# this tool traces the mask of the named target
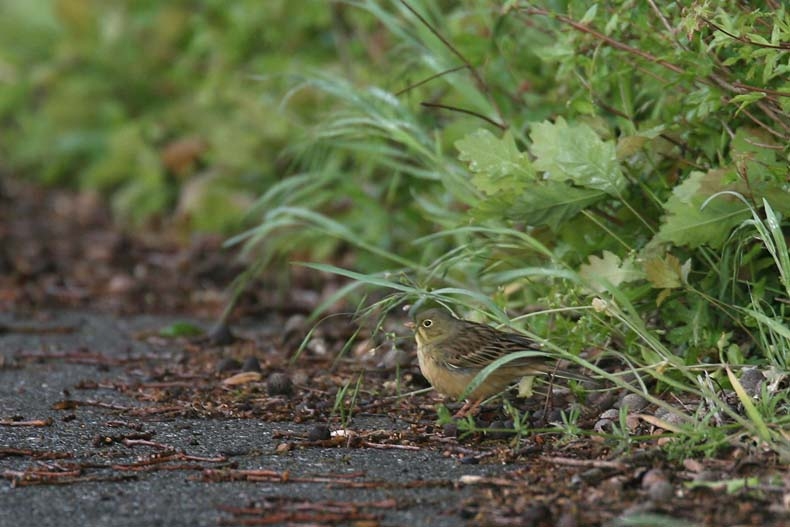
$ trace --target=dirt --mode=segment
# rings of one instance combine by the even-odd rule
[[[307,321],[311,309],[342,285],[337,278],[296,270],[285,286],[280,272],[263,277],[244,295],[221,333],[214,327],[227,301],[230,282],[245,268],[217,237],[183,237],[166,224],[132,236],[112,224],[106,207],[97,196],[45,190],[10,180],[0,183],[0,482],[0,525],[535,525],[735,525],[774,526],[790,524],[790,477],[784,464],[749,438],[711,449],[708,458],[676,443],[670,432],[638,418],[628,422],[630,434],[595,433],[602,413],[623,401],[619,393],[581,401],[560,386],[549,395],[512,403],[525,418],[519,427],[498,403],[483,408],[469,434],[463,423],[436,422],[440,398],[428,390],[416,364],[413,342],[400,313],[387,316],[384,331],[374,332],[370,322],[343,315],[345,306],[334,306],[331,317],[315,326]],[[578,428],[558,425],[574,405],[582,409]]]

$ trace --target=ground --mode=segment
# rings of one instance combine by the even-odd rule
[[[527,416],[517,435],[499,403],[484,407],[475,425],[487,431],[465,434],[463,424],[436,423],[441,398],[426,389],[403,314],[390,314],[383,332],[373,334],[369,323],[342,316],[342,309],[316,327],[306,320],[312,308],[338,288],[336,279],[295,270],[287,287],[280,286],[282,273],[261,280],[241,300],[225,325],[217,325],[232,280],[243,267],[215,236],[177,239],[177,229],[161,225],[156,234],[130,235],[114,225],[98,196],[44,190],[12,181],[0,182],[0,488],[0,526],[99,525],[130,526],[159,525],[563,525],[734,525],[777,526],[790,524],[790,477],[784,464],[749,438],[715,450],[709,458],[671,446],[671,433],[629,412],[630,437],[592,433],[596,428],[606,431],[619,419],[603,417],[623,403],[623,394],[609,392],[584,402],[578,427],[557,431],[562,412],[580,403],[563,387],[514,405]],[[357,332],[356,344],[341,354],[346,340]]]

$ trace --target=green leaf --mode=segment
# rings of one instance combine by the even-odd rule
[[[691,260],[687,260],[686,263],[681,266],[679,259],[672,254],[668,254],[663,258],[657,256],[647,259],[644,264],[645,276],[654,288],[667,289],[681,288],[686,281],[690,268]]]
[[[478,205],[475,210],[477,216],[494,217],[504,216],[512,220],[521,221],[533,226],[546,225],[556,232],[567,220],[572,218],[585,208],[607,196],[603,191],[574,187],[564,182],[548,181],[542,181],[531,185],[527,191],[519,195],[504,196],[499,200],[487,201]]]
[[[704,245],[719,248],[728,237],[732,229],[750,216],[750,211],[746,204],[733,196],[723,195],[711,200],[703,207],[706,199],[718,192],[732,189],[731,172],[724,170],[712,170],[706,173],[695,171],[682,183],[673,189],[673,194],[665,204],[666,216],[655,238],[656,242],[668,242],[678,246],[686,246],[694,248]]]
[[[185,337],[198,336],[204,333],[203,329],[196,325],[188,322],[176,322],[159,330],[159,335],[163,337],[175,338],[178,337]]]
[[[615,254],[609,251],[604,251],[602,257],[591,255],[587,263],[580,266],[579,275],[587,281],[593,284],[594,291],[605,291],[608,285],[617,286],[623,283],[638,280],[644,278],[644,274],[635,266],[633,257],[629,257],[623,260]]]
[[[474,174],[472,181],[476,188],[489,195],[493,195],[502,192],[518,192],[523,191],[528,181],[535,180],[535,173],[527,155],[519,151],[511,132],[507,130],[502,138],[498,138],[488,130],[480,129],[457,141],[454,146],[460,151],[459,159],[467,163],[470,171]]]
[[[599,190],[615,196],[620,195],[626,187],[627,182],[621,171],[617,160],[615,144],[611,142],[604,142],[591,127],[583,123],[568,125],[564,119],[558,118],[556,123],[545,122],[533,124],[530,137],[533,142],[530,149],[536,159],[533,164],[535,169],[545,171],[550,179],[558,181],[569,181],[580,187]]]

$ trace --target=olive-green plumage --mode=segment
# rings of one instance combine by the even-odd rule
[[[434,308],[417,314],[414,324],[420,370],[426,378],[437,391],[447,396],[457,399],[463,394],[476,375],[485,367],[500,357],[519,351],[540,350],[539,344],[523,335],[498,330],[487,325],[459,319],[442,309]],[[514,360],[493,371],[469,396],[470,400],[480,401],[502,391],[521,377],[552,371],[551,360],[540,357],[534,357]]]

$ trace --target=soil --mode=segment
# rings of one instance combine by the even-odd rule
[[[93,525],[135,526],[226,525],[521,525],[525,526],[670,525],[730,525],[777,526],[790,524],[790,473],[775,455],[747,436],[711,449],[687,449],[654,419],[638,417],[650,412],[617,412],[625,394],[607,392],[583,401],[562,386],[542,388],[544,395],[513,402],[520,424],[497,403],[484,407],[472,422],[439,421],[437,412],[443,403],[419,373],[412,339],[402,314],[387,315],[382,329],[374,332],[373,321],[343,315],[348,306],[334,305],[329,316],[316,324],[309,321],[310,311],[343,285],[338,278],[298,269],[264,276],[244,294],[224,324],[217,324],[229,298],[231,282],[246,266],[214,236],[179,237],[176,227],[163,225],[133,236],[112,223],[106,205],[95,195],[46,190],[6,178],[0,186],[0,526]],[[626,416],[627,433],[615,433],[612,412]],[[576,408],[581,415],[577,426],[562,425],[562,417]]]

